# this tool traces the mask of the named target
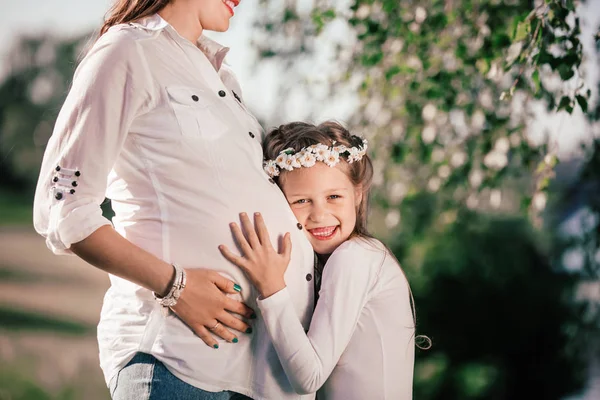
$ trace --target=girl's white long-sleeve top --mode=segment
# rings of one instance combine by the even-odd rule
[[[287,276],[295,314],[308,326],[314,304],[312,275],[314,260],[312,249],[280,190],[263,170],[261,142],[263,135],[260,125],[244,105],[240,88],[232,72],[223,62],[227,49],[203,36],[196,45],[185,39],[157,14],[137,22],[113,27],[97,41],[77,68],[71,89],[58,118],[44,156],[34,203],[34,226],[55,253],[69,253],[71,244],[82,240],[110,221],[103,218],[100,206],[105,197],[110,198],[116,214],[112,221],[116,230],[125,238],[163,260],[187,268],[211,268],[241,285],[242,293],[231,296],[256,309],[256,292],[241,270],[224,259],[217,248],[220,243],[236,249],[228,224],[239,220],[239,212],[262,212],[275,244],[281,234],[292,232],[292,260]],[[98,330],[100,362],[108,384],[137,351],[152,354],[166,365],[169,370],[185,382],[210,391],[232,390],[256,399],[313,399],[296,394],[286,378],[262,319],[253,320],[254,334],[240,334],[238,344],[221,342],[218,350],[209,347],[173,314],[164,317],[151,292],[128,281],[111,275],[111,286],[105,297]]]
[[[319,299],[307,334],[295,313],[290,291],[286,288],[268,298],[258,301],[260,308],[284,369],[294,389],[299,393],[313,393],[319,389],[319,399],[334,400],[380,400],[407,400],[412,398],[412,386],[414,362],[414,325],[408,283],[397,261],[381,243],[374,239],[354,238],[342,244],[330,257],[324,269]]]

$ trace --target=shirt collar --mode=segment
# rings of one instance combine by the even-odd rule
[[[197,41],[196,45],[206,56],[216,70],[219,71],[227,54],[230,49],[209,38],[203,33]],[[161,31],[166,29],[174,34],[176,39],[185,42],[189,45],[190,41],[184,38],[165,20],[164,20],[159,14],[155,14],[131,23],[131,25],[136,26],[151,31]]]

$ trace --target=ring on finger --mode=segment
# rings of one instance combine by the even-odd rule
[[[211,328],[207,328],[211,331],[213,331],[217,329],[221,323],[218,320],[215,325]]]

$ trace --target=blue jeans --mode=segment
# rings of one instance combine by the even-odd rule
[[[164,364],[151,355],[143,353],[137,353],[134,357],[118,374],[110,383],[110,392],[113,400],[169,400],[173,399],[182,400],[252,400],[244,395],[228,391],[216,392],[209,392],[195,387],[184,382],[168,371]]]

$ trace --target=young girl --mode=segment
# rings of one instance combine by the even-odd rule
[[[298,221],[298,227],[304,230],[324,268],[318,301],[308,333],[303,329],[288,292],[284,276],[292,250],[288,233],[283,237],[279,252],[273,249],[262,215],[254,214],[254,229],[248,215],[241,214],[241,229],[234,223],[230,225],[244,257],[236,256],[224,244],[219,247],[224,256],[243,270],[260,292],[259,308],[286,374],[295,391],[303,394],[315,392],[320,388],[319,399],[412,399],[415,329],[408,283],[396,259],[383,244],[369,235],[366,230],[367,201],[373,173],[370,158],[366,155],[367,141],[351,134],[337,123],[328,122],[318,126],[302,123],[294,123],[282,126],[270,133],[264,141],[265,170],[280,186]]]

